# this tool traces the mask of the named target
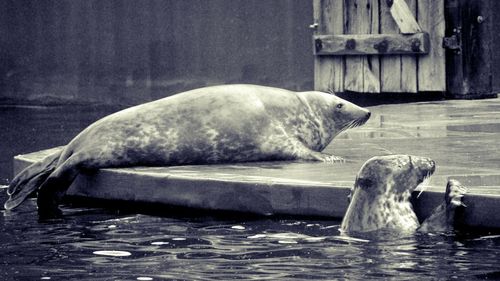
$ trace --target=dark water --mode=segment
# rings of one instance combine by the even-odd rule
[[[12,213],[0,211],[0,280],[254,280],[433,280],[438,279],[447,280],[500,279],[500,237],[493,233],[461,234],[456,236],[426,235],[374,240],[345,239],[338,234],[339,221],[330,220],[261,218],[239,216],[223,217],[206,214],[176,214],[171,211],[153,214],[141,214],[140,208],[132,212],[94,208],[66,208],[64,220],[49,222],[38,222],[35,203],[30,201]],[[13,155],[64,144],[90,123],[116,109],[79,107],[69,108],[6,108],[0,108],[1,141],[0,152],[0,169],[1,183],[6,184],[11,178],[11,160]],[[0,203],[6,199],[5,193],[0,191]]]
[[[12,159],[15,155],[32,152],[57,146],[66,144],[83,129],[98,119],[113,112],[119,110],[119,108],[96,106],[76,106],[44,107],[30,106],[22,107],[0,106],[0,184],[7,184],[9,179],[12,179]]]
[[[376,279],[391,280],[452,280],[491,279],[500,277],[499,259],[500,247],[500,236],[483,237],[471,235],[453,237],[423,235],[375,241],[357,240],[347,240],[338,234],[338,221],[294,219],[225,218],[205,216],[167,216],[136,214],[124,214],[117,211],[85,208],[65,208],[66,218],[61,221],[41,223],[37,221],[34,202],[30,201],[14,214],[3,214],[0,218],[0,280],[79,280],[314,280],[372,280]]]

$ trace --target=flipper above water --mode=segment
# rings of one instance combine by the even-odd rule
[[[467,192],[467,188],[460,183],[460,182],[456,180],[450,179],[447,184],[445,195],[445,201],[433,210],[432,214],[423,222],[418,230],[420,232],[428,233],[429,232],[445,232],[454,230],[455,212],[456,208],[461,206],[465,206],[462,201],[462,199]]]
[[[4,207],[7,211],[13,209],[20,205],[26,198],[39,189],[39,188],[55,169],[61,154],[61,150],[48,156],[42,160],[31,165],[26,168],[15,177],[8,187],[7,194],[9,195],[9,199],[5,202]]]

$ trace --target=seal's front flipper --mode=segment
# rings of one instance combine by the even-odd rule
[[[323,159],[323,162],[330,164],[337,163],[345,163],[346,161],[345,159],[339,156],[323,154],[326,155]]]
[[[460,182],[456,180],[450,179],[448,182],[446,190],[446,195],[445,199],[447,204],[450,204],[450,207],[453,206],[457,207],[462,206],[466,207],[466,206],[462,201],[462,199],[467,192],[467,187],[463,186]]]
[[[320,161],[330,164],[337,163],[345,163],[346,161],[345,159],[339,156],[332,155],[325,153],[313,151],[310,151],[307,155],[303,157],[305,160]]]
[[[447,184],[445,196],[445,202],[435,208],[429,218],[424,221],[418,230],[425,233],[432,232],[443,232],[452,231],[454,228],[455,211],[457,207],[461,206],[465,206],[462,201],[463,196],[467,193],[467,188],[462,185],[456,180],[450,179]]]

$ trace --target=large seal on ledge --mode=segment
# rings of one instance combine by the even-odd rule
[[[358,173],[351,195],[351,201],[341,224],[341,231],[348,234],[364,234],[377,231],[384,231],[396,234],[412,233],[417,231],[428,232],[445,232],[453,229],[454,217],[456,207],[463,205],[461,200],[467,190],[457,180],[449,180],[446,189],[444,202],[433,210],[432,214],[420,225],[416,215],[413,210],[410,198],[412,193],[424,180],[432,175],[435,170],[435,162],[429,158],[405,155],[377,156],[369,160],[364,164]]]
[[[50,216],[61,213],[57,207],[64,193],[81,170],[92,170],[108,167],[157,166],[224,163],[275,160],[295,160],[335,161],[339,158],[321,153],[334,137],[346,129],[364,124],[370,116],[370,112],[334,95],[317,91],[297,92],[276,88],[252,85],[223,85],[197,89],[126,109],[100,119],[82,131],[61,152],[49,156],[43,160],[28,167],[14,178],[8,189],[10,197],[5,205],[5,209],[12,209],[22,203],[29,194],[38,191],[39,214]]]

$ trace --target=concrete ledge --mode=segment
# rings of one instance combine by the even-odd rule
[[[111,169],[102,169],[92,173],[83,173],[79,175],[68,191],[68,195],[89,198],[158,204],[214,210],[246,212],[265,215],[279,215],[323,216],[337,218],[342,218],[348,205],[347,196],[353,181],[334,181],[335,175],[329,175],[330,180],[324,178],[312,179],[300,179],[284,176],[282,170],[276,177],[276,172],[271,169],[259,170],[259,175],[251,175],[255,168],[269,163],[254,163],[252,164],[228,165],[161,167],[142,167]],[[473,188],[464,200],[467,207],[462,215],[464,225],[477,227],[500,228],[500,190],[494,186],[480,186]],[[420,218],[426,218],[435,206],[442,203],[445,181],[443,186],[429,188],[415,203],[415,210]],[[59,148],[55,148],[34,153],[16,156],[14,160],[14,170],[16,174],[30,164]],[[310,167],[313,175],[318,163],[300,163],[300,169]],[[281,162],[272,164],[283,169],[298,163],[292,162]],[[477,176],[470,183],[476,182],[480,183],[497,182],[495,178],[478,181]],[[352,180],[358,170],[352,169]],[[466,184],[468,178],[459,178]],[[324,167],[330,171],[332,167]],[[319,174],[326,174],[322,170]]]

